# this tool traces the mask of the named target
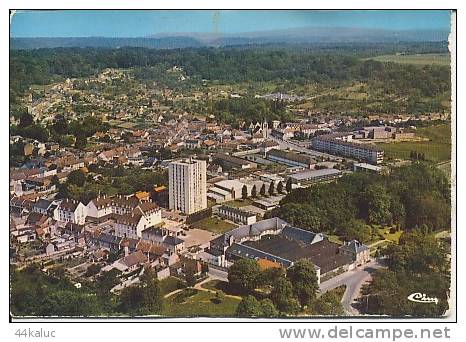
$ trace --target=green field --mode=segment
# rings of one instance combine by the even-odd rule
[[[253,200],[249,198],[245,199],[240,199],[228,202],[225,203],[225,205],[232,207],[238,208],[250,205],[253,203]]]
[[[180,289],[186,287],[186,284],[181,280],[177,278],[173,277],[169,277],[160,281],[160,284],[162,295],[165,295],[178,289]]]
[[[235,315],[236,309],[241,300],[223,295],[218,298],[214,293],[192,289],[186,289],[168,298],[164,305],[164,311],[162,315],[172,317],[231,317]]]
[[[378,143],[377,145],[384,150],[387,159],[409,159],[411,151],[414,151],[418,153],[424,153],[426,160],[434,162],[443,162],[451,159],[451,132],[449,124],[442,124],[433,126],[420,128],[416,130],[416,136],[430,140],[422,141],[410,141],[398,142]]]
[[[450,66],[450,56],[447,54],[415,54],[413,55],[386,55],[378,56],[370,58],[370,59],[382,62],[391,62],[403,64],[428,65],[433,65]]]
[[[388,227],[384,227],[386,228],[379,228],[378,227],[377,232],[381,237],[382,235],[385,240],[388,240],[398,244],[400,238],[403,232],[402,230],[396,231],[394,233],[390,233],[390,228]]]
[[[221,234],[232,229],[235,225],[215,217],[209,217],[202,220],[196,222],[191,225],[191,228],[195,228],[200,229],[207,230],[217,234]]]

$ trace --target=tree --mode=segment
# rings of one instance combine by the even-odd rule
[[[25,128],[34,124],[34,120],[31,114],[24,112],[20,117],[18,128]]]
[[[257,317],[262,316],[263,312],[262,310],[261,303],[253,296],[249,295],[245,297],[244,297],[237,307],[236,314],[237,317]]]
[[[57,188],[60,184],[60,181],[57,175],[53,175],[51,179],[51,184],[56,186]]]
[[[254,184],[251,191],[251,195],[253,198],[257,198],[257,188],[255,184]]]
[[[274,183],[272,180],[269,186],[268,192],[270,196],[273,196],[275,192],[275,188]]]
[[[207,262],[202,262],[201,265],[201,273],[203,274],[207,274],[209,270],[209,266]]]
[[[247,186],[245,185],[243,185],[242,190],[242,199],[247,199],[248,195]]]
[[[68,123],[64,117],[64,116],[60,114],[61,115],[56,115],[55,118],[52,128],[58,135],[64,135],[68,134]]]
[[[292,181],[290,176],[287,180],[286,185],[286,189],[287,193],[290,193],[292,189]]]
[[[120,297],[120,310],[124,313],[126,313],[132,316],[140,315],[143,307],[144,299],[144,293],[141,286],[133,285],[124,288],[121,292]]]
[[[230,287],[234,290],[242,294],[248,294],[252,292],[256,287],[259,283],[260,279],[261,271],[259,266],[255,260],[247,259],[240,259],[231,266],[228,271],[228,279]]]
[[[363,220],[353,219],[346,224],[342,229],[341,234],[346,240],[353,240],[355,239],[361,242],[365,243],[370,241],[372,237],[372,230],[370,226],[366,224]]]
[[[294,295],[298,300],[302,308],[303,306],[309,305],[311,301],[315,298],[318,290],[318,281],[314,265],[310,261],[306,259],[302,259],[294,263],[294,265],[287,270],[287,277],[292,285]]]
[[[95,264],[91,264],[87,269],[85,275],[85,277],[89,277],[98,274],[101,268],[99,265]]]
[[[277,192],[280,194],[284,193],[283,192],[283,184],[280,180],[277,186]]]
[[[266,195],[266,191],[265,184],[262,184],[262,186],[260,190],[260,194],[262,197]]]
[[[47,292],[43,298],[37,315],[44,316],[73,316],[77,317],[84,316],[92,316],[100,313],[98,304],[95,297],[84,294],[78,293],[72,290],[60,290],[55,292]]]
[[[69,173],[67,181],[70,185],[71,184],[81,187],[84,186],[86,179],[86,178],[83,172],[79,170],[74,170]]]
[[[40,125],[36,124],[34,124],[26,127],[19,133],[25,137],[26,137],[37,140],[42,142],[46,142],[49,138],[49,134],[48,130]]]
[[[277,317],[279,313],[277,309],[275,307],[273,303],[270,299],[266,298],[260,301],[261,316],[264,317]]]
[[[381,184],[375,184],[373,185],[369,185],[364,193],[364,197],[367,203],[367,218],[369,223],[372,224],[388,225],[392,223],[392,216],[390,211],[391,201],[391,197],[387,192],[386,187]]]
[[[267,285],[271,286],[280,278],[281,278],[285,277],[285,273],[284,269],[280,268],[268,268],[264,270],[263,269],[261,276],[261,284],[262,286]]]
[[[194,271],[190,268],[188,268],[185,273],[185,280],[187,284],[188,287],[193,287],[196,283],[196,278],[194,274]]]
[[[341,298],[333,291],[328,291],[319,298],[314,299],[311,304],[310,308],[313,314],[318,315],[323,315],[327,316],[330,315],[339,316],[344,315],[344,309],[341,303]]]
[[[143,307],[142,314],[157,314],[161,313],[163,305],[163,297],[159,281],[150,267],[146,271],[145,276],[146,276],[143,280]]]
[[[87,139],[86,137],[82,135],[78,135],[77,137],[76,135],[75,147],[76,149],[80,149],[81,150],[85,148],[87,144]]]
[[[281,277],[274,284],[271,292],[269,296],[274,305],[280,312],[287,313],[295,313],[299,311],[299,304],[293,296],[293,287],[291,283],[288,279]]]

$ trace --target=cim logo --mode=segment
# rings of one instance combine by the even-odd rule
[[[407,297],[407,299],[413,302],[424,303],[433,303],[438,304],[438,298],[434,297],[428,297],[426,294],[422,293],[413,293]]]

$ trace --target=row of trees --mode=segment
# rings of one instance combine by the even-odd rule
[[[239,304],[236,314],[240,317],[264,317],[283,316],[291,314],[296,314],[306,309],[312,314],[339,314],[342,310],[339,299],[332,298],[330,294],[325,297],[317,298],[318,285],[316,272],[312,263],[308,260],[299,260],[286,271],[280,268],[269,268],[262,271],[255,260],[242,259],[237,261],[230,267],[228,275],[229,286],[231,290],[242,295],[244,300]]]
[[[308,188],[295,190],[290,193],[281,201],[281,205],[267,215],[271,217],[277,216],[299,227],[317,232],[334,233],[347,238],[356,238],[362,241],[370,240],[371,229],[368,225],[392,226],[397,228],[411,230],[417,227],[426,229],[430,231],[440,230],[450,227],[450,187],[447,179],[443,172],[434,166],[423,163],[415,163],[395,169],[388,175],[383,175],[356,173],[342,177],[338,182],[318,185]]]
[[[265,183],[262,185],[259,191],[259,195],[263,197],[267,195],[272,196],[276,194],[276,193],[280,194],[284,194],[284,191],[283,182],[279,181],[275,190],[275,184],[272,180],[267,191],[266,188]],[[248,192],[247,187],[245,184],[242,188],[242,199],[244,199],[248,198]],[[257,198],[258,194],[256,185],[253,185],[252,189],[251,190],[251,197],[253,198]],[[286,191],[289,192],[291,191],[291,179],[289,178],[286,184]]]

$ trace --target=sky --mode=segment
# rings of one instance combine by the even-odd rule
[[[450,30],[450,12],[446,10],[326,10],[232,10],[108,10],[79,10],[41,11],[17,11],[12,18],[10,28],[11,37],[145,37],[165,33],[204,32],[214,32],[218,34],[239,34],[243,32],[251,32],[310,27],[349,28],[368,28],[394,30]]]

